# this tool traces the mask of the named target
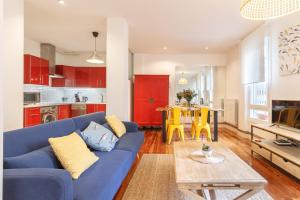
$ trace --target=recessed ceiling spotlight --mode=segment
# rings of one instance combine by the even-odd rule
[[[168,49],[166,45],[165,47],[164,45],[163,50],[167,50]]]
[[[205,49],[206,50],[208,50],[210,48],[206,46]]]
[[[58,0],[58,3],[62,5],[66,4],[65,3],[65,1],[63,0]]]

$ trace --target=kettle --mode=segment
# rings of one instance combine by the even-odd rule
[[[88,101],[88,97],[84,96],[82,96],[82,102],[87,102]]]

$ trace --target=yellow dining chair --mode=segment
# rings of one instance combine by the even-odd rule
[[[195,110],[195,115],[194,120],[192,126],[192,137],[193,139],[196,134],[196,139],[199,140],[201,132],[204,129],[206,132],[206,137],[207,141],[212,141],[211,138],[210,126],[207,122],[209,110],[210,109],[202,107],[200,112],[201,114],[201,120],[199,123],[199,110],[197,113]]]
[[[181,113],[181,109],[178,107],[173,107],[171,110],[171,115],[173,115],[173,121],[169,123],[168,128],[168,144],[170,144],[172,140],[173,134],[173,133],[177,128],[178,132],[178,136],[182,139],[180,140],[184,141],[184,128],[183,123],[182,125],[180,121]]]
[[[167,133],[169,124],[172,124],[174,120],[173,117],[174,119],[172,111],[173,110],[169,107],[167,107],[167,111],[166,114],[167,112],[166,119],[166,131]]]

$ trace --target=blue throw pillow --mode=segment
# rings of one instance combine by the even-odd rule
[[[118,139],[112,132],[103,126],[93,121],[92,121],[87,128],[83,131],[81,133],[83,137],[83,138],[87,144],[89,146],[95,150],[102,151],[111,151],[114,147]]]
[[[61,164],[60,163],[56,157],[51,147],[47,146],[45,147],[28,153],[13,157],[8,157],[4,158],[4,167],[5,169],[26,168],[62,168]]]

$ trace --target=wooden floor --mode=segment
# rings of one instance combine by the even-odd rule
[[[264,177],[267,179],[268,183],[265,189],[275,200],[300,200],[300,183],[297,179],[292,177],[269,162],[257,155],[251,156],[250,147],[250,142],[248,139],[240,137],[230,131],[221,129],[219,132],[219,140],[223,143]],[[151,153],[168,154],[173,154],[172,145],[167,145],[162,142],[162,134],[160,130],[145,130],[145,141],[143,145],[139,154],[140,159],[143,154]],[[121,200],[124,193],[137,166],[139,162],[139,159],[137,159],[133,167],[124,182],[116,196],[114,200]]]

